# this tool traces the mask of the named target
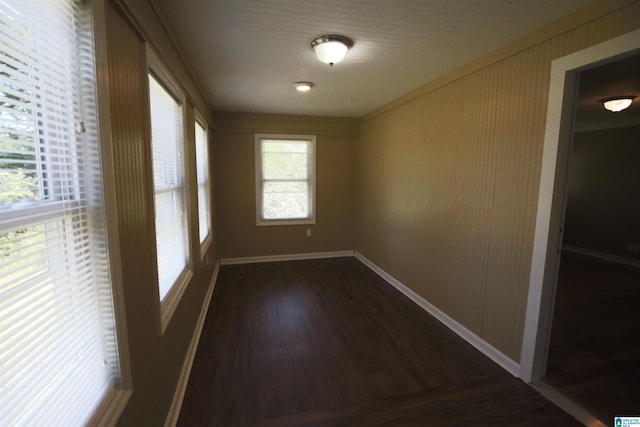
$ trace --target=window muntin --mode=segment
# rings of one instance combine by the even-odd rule
[[[315,223],[315,136],[305,135],[279,135],[257,134],[256,139],[256,191],[257,225],[271,225],[310,224]]]
[[[185,158],[183,131],[184,120],[181,96],[177,97],[168,89],[167,76],[158,77],[155,72],[149,71],[149,85],[151,128],[151,141],[153,164],[156,252],[160,301],[164,302],[174,287],[184,280],[184,273],[189,268],[188,233],[185,174],[184,168]]]
[[[209,171],[209,152],[207,131],[207,127],[202,124],[200,120],[195,120],[195,136],[196,156],[197,178],[198,204],[199,232],[199,239],[201,246],[201,250],[203,254],[206,249],[211,230],[211,201]]]
[[[0,419],[12,425],[78,425],[88,421],[120,376],[116,340],[101,179],[100,152],[95,105],[95,75],[90,10],[83,2],[68,0],[42,2],[34,0],[0,1],[0,125]]]

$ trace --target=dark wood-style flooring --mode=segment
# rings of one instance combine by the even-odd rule
[[[225,266],[221,268],[192,369],[178,426],[306,426],[577,426],[581,425],[522,382],[506,372],[426,313],[353,257],[332,259]]]
[[[613,416],[640,416],[640,269],[563,251],[557,289],[555,309],[547,368],[546,381],[594,415],[607,425],[613,425]]]

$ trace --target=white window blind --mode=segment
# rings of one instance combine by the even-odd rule
[[[301,135],[273,135],[257,134],[256,139],[256,171],[257,221],[258,225],[289,224],[307,224],[315,222],[315,210],[314,206],[315,192],[315,136]]]
[[[200,243],[204,244],[210,233],[211,227],[211,207],[209,177],[209,156],[207,132],[206,128],[196,121],[195,126],[196,159],[197,167],[198,195],[199,237]]]
[[[0,0],[0,424],[13,426],[58,425],[85,425],[119,377],[108,254],[102,197],[101,170],[96,112],[95,83],[90,10],[79,0]]]
[[[178,280],[188,264],[187,223],[185,191],[183,123],[182,106],[154,74],[150,73],[149,78],[152,143],[156,238],[158,277],[159,282],[160,300],[163,302]]]

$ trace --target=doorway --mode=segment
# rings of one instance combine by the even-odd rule
[[[550,88],[538,207],[524,336],[519,376],[550,397],[569,402],[562,406],[583,422],[598,424],[587,412],[580,413],[580,407],[543,381],[546,372],[556,293],[556,287],[561,261],[562,238],[561,231],[563,226],[567,196],[567,177],[571,143],[575,128],[574,119],[577,103],[579,73],[606,64],[630,57],[640,52],[640,29],[552,62]]]
[[[599,100],[622,94],[640,96],[640,54],[582,71],[579,76],[574,126],[566,184],[566,204],[554,312],[544,381],[584,408],[605,424],[610,425],[615,416],[636,414],[640,400],[640,322],[636,319],[640,308],[640,242],[640,229],[637,225],[640,211],[640,157],[640,107],[635,103],[628,109],[615,113],[605,110]]]

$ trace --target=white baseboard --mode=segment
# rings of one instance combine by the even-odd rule
[[[176,426],[185,394],[192,366],[196,353],[200,337],[204,324],[221,264],[219,261],[216,265],[200,311],[187,353],[185,357],[169,412],[165,420],[164,427],[172,427]]]
[[[401,292],[415,303],[434,317],[458,335],[507,371],[514,376],[518,377],[520,370],[520,365],[489,344],[481,338],[453,319],[386,272],[363,255],[356,251],[354,256],[382,278]]]
[[[354,256],[354,250],[347,250],[345,251],[319,252],[310,253],[290,254],[264,256],[231,258],[224,258],[219,261],[221,265],[245,264],[254,263],[286,261],[298,260],[317,259],[326,258],[349,257]]]
[[[614,262],[631,266],[636,267],[640,267],[640,260],[636,260],[615,255],[613,255],[592,250],[564,244],[561,248],[565,251],[593,257],[608,261]]]

